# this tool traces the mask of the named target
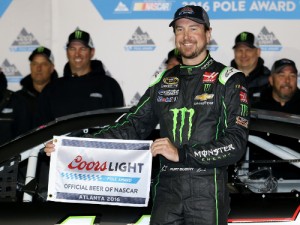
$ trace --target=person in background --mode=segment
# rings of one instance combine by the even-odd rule
[[[64,69],[64,76],[57,79],[46,86],[39,97],[38,111],[38,125],[44,124],[62,116],[88,111],[106,108],[120,107],[124,106],[124,100],[123,93],[120,86],[115,79],[106,75],[101,61],[92,60],[95,54],[95,49],[90,34],[81,30],[76,30],[69,35],[66,50],[68,61]]]
[[[297,85],[297,77],[298,71],[295,62],[285,57],[273,62],[269,79],[270,86],[262,92],[260,100],[252,106],[255,109],[267,110],[266,114],[270,115],[275,114],[271,111],[300,115],[300,91]],[[275,146],[283,146],[286,148],[299,152],[299,141],[288,136],[277,135],[272,133],[264,133],[258,132],[259,137]],[[272,164],[272,175],[275,179],[290,180],[288,179],[296,180],[300,180],[300,175],[292,163],[287,161],[283,163]],[[258,145],[250,145],[250,151],[249,158],[254,161],[267,160],[276,162],[279,158],[275,155],[262,150]],[[261,164],[257,164],[257,167],[264,167],[268,164],[263,163]],[[282,115],[283,118],[289,119],[288,116]],[[257,135],[255,131],[252,131],[253,135]]]
[[[124,107],[124,100],[123,93],[120,86],[115,79],[106,75],[101,60],[93,60],[95,53],[95,48],[93,44],[92,39],[89,33],[85,31],[77,29],[69,35],[66,47],[66,53],[68,60],[64,68],[64,72],[63,76],[58,78],[47,84],[38,98],[38,103],[37,126],[43,125],[60,117],[72,114],[105,108]],[[36,179],[39,184],[36,190],[36,195],[33,201],[45,201],[47,194],[49,163],[49,158],[43,154],[39,156],[39,162]]]
[[[188,225],[226,225],[229,211],[229,195],[227,187],[227,167],[236,162],[244,155],[248,138],[248,129],[249,117],[246,79],[243,73],[231,67],[227,67],[213,59],[206,49],[211,37],[211,29],[208,15],[202,7],[198,6],[187,5],[178,9],[175,13],[174,18],[169,26],[173,28],[176,46],[182,57],[183,65],[164,71],[154,80],[141,98],[138,104],[130,109],[127,115],[122,118],[116,123],[87,136],[97,138],[144,139],[160,124],[160,137],[153,142],[151,149],[153,157],[159,156],[161,165],[160,171],[153,187],[154,199],[150,221],[151,225],[183,224]],[[55,146],[52,142],[48,142],[44,150],[48,156],[53,152]]]
[[[167,59],[165,62],[166,65],[166,69],[170,69],[177,65],[181,64],[182,62],[180,54],[176,48],[174,49],[170,51],[169,51]]]
[[[22,96],[26,99],[26,102],[30,111],[31,118],[30,118],[32,125],[31,127],[34,128],[34,123],[35,125],[34,118],[38,111],[38,97],[46,85],[53,80],[58,78],[58,75],[55,69],[54,64],[54,58],[51,50],[43,46],[39,46],[33,51],[29,57],[30,65],[30,74],[24,77],[20,82],[22,89],[15,92]]]
[[[0,146],[5,143],[12,140],[18,136],[23,134],[29,130],[31,125],[28,119],[29,117],[27,107],[23,98],[7,88],[7,80],[5,75],[0,69]]]
[[[298,71],[294,61],[289,59],[283,58],[274,62],[271,71],[271,76],[269,77],[270,87],[263,91],[261,95],[260,101],[253,105],[254,108],[276,111],[294,114],[300,114],[300,91],[297,85],[298,75]]]
[[[231,62],[231,66],[241,71],[245,74],[248,87],[250,103],[252,104],[259,100],[261,91],[269,86],[268,78],[270,74],[270,70],[264,65],[264,61],[261,57],[261,50],[259,46],[258,42],[256,38],[252,33],[244,31],[237,35],[235,39],[235,43],[233,47],[234,54],[234,58]]]

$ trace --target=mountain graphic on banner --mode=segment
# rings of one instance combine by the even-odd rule
[[[211,39],[207,47],[209,51],[217,51],[218,47],[218,46],[217,42],[213,39]]]
[[[31,45],[39,45],[39,44],[36,39],[33,35],[32,33],[28,33],[25,28],[23,28],[17,38],[13,43],[12,46]]]
[[[259,44],[262,51],[280,51],[282,47],[281,44],[273,32],[269,32],[267,28],[264,26],[260,32],[257,37],[258,39]]]
[[[141,45],[141,44],[145,45],[145,44],[149,45],[153,45],[154,43],[150,37],[149,36],[147,32],[143,32],[141,28],[139,26],[134,33],[131,39],[131,40],[128,41],[127,45]]]
[[[23,28],[10,48],[11,51],[14,52],[31,52],[40,45],[32,33],[27,32],[25,28]]]
[[[127,6],[122,2],[119,2],[117,6],[114,11],[117,12],[129,12],[129,10]]]
[[[7,77],[18,76],[22,76],[20,72],[18,70],[14,64],[10,64],[8,60],[6,59],[5,59],[1,66],[3,72]]]
[[[156,48],[155,44],[147,32],[143,32],[141,28],[139,26],[134,33],[131,38],[127,43],[125,49],[131,51],[152,51]]]

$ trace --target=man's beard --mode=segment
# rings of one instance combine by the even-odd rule
[[[201,48],[197,47],[192,53],[187,55],[188,54],[185,54],[183,50],[179,49],[181,56],[187,59],[193,59],[197,57],[202,53],[207,51],[206,46],[206,45]]]
[[[292,98],[293,94],[294,96],[295,91],[291,90],[290,92],[286,93],[278,92],[278,96],[281,96],[279,97],[285,100],[288,101]],[[288,86],[288,87],[292,89],[292,88]]]

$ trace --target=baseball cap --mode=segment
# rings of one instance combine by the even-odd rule
[[[90,34],[84,31],[78,29],[76,30],[72,33],[69,36],[67,46],[68,48],[70,44],[72,41],[77,41],[82,42],[85,46],[90,48],[94,48],[94,47]]]
[[[246,45],[251,48],[259,48],[259,46],[258,41],[254,35],[255,34],[253,34],[249,32],[242,32],[236,36],[235,41],[235,45],[232,47],[235,48],[238,46],[236,45],[242,44]]]
[[[202,24],[204,24],[206,28],[209,28],[210,26],[209,18],[207,13],[202,7],[198,6],[191,5],[187,5],[185,6],[180,8],[175,12],[173,21],[169,24],[169,27],[173,26],[174,28],[175,22],[179,19],[184,18],[189,19],[195,22]]]
[[[33,51],[29,57],[29,60],[32,61],[34,57],[35,56],[39,54],[44,55],[53,65],[54,63],[54,58],[52,54],[51,50],[43,46],[40,46],[38,47]]]
[[[274,63],[271,69],[271,74],[275,73],[279,73],[283,68],[287,66],[291,66],[295,71],[296,75],[298,72],[294,61],[291,60],[286,58],[281,58],[283,59],[280,59],[274,62]]]

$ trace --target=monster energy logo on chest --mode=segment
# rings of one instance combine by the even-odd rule
[[[248,116],[248,106],[245,104],[241,104],[241,116]]]
[[[207,92],[208,92],[211,86],[211,84],[204,84],[204,91]]]
[[[169,110],[173,112],[173,127],[172,134],[173,132],[173,137],[174,143],[176,140],[176,135],[177,125],[179,118],[181,118],[181,122],[179,127],[179,131],[180,143],[182,143],[182,137],[183,129],[185,126],[186,115],[188,115],[188,132],[187,136],[188,140],[189,140],[191,136],[192,126],[192,119],[195,112],[195,110],[191,108],[191,109],[184,107],[185,108],[175,109],[177,108]]]

